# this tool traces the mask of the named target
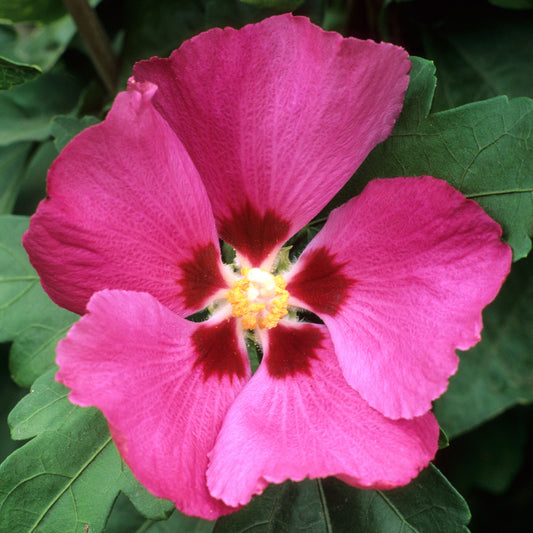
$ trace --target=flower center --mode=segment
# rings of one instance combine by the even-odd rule
[[[257,326],[270,329],[276,326],[280,319],[288,313],[287,308],[289,293],[285,290],[286,284],[281,275],[274,276],[264,269],[244,267],[241,271],[243,277],[234,283],[232,289],[227,291],[226,296],[232,307],[232,317],[241,318],[244,329],[253,329]]]

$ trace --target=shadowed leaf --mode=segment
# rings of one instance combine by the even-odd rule
[[[42,73],[40,69],[33,66],[17,63],[0,57],[0,90],[4,90],[9,89],[14,86],[22,84],[37,77]]]
[[[470,513],[465,501],[434,466],[431,465],[406,487],[385,491],[359,490],[348,487],[338,480],[331,478],[324,481],[324,490],[329,507],[333,531],[352,531],[355,524],[356,530],[369,533],[468,533],[467,525],[470,519]]]

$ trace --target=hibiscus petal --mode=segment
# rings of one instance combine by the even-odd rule
[[[105,288],[137,290],[149,292],[170,308],[182,314],[189,314],[200,309],[222,288],[227,286],[223,278],[215,225],[206,191],[193,164],[174,133],[154,109],[151,102],[156,87],[150,84],[131,83],[128,91],[119,94],[105,121],[81,133],[63,151],[53,164],[48,176],[48,198],[41,203],[24,238],[24,245],[47,293],[59,305],[81,314],[92,293]]]
[[[263,363],[228,411],[210,458],[207,477],[210,494],[233,506],[246,504],[253,495],[261,492],[269,482],[279,483],[287,479],[298,480],[334,475],[357,487],[386,489],[407,484],[436,454],[439,431],[438,425],[431,412],[412,420],[390,420],[372,408],[345,382],[327,330],[323,325],[280,323],[268,333],[269,342]],[[279,374],[280,361],[294,359],[307,360],[307,369],[287,365],[285,374]]]
[[[486,215],[478,204],[466,198],[443,181],[427,177],[375,180],[368,185],[360,196],[332,212],[325,226],[304,252],[292,271],[286,277],[293,303],[307,308],[319,315],[328,326],[345,377],[370,405],[391,418],[410,418],[430,410],[431,401],[446,391],[449,376],[455,372],[458,362],[454,349],[466,350],[479,341],[482,326],[481,311],[494,298],[510,269],[511,249],[501,241],[501,227]]]
[[[324,31],[305,18],[286,14],[235,30],[230,28],[210,30],[186,42],[168,59],[155,59],[135,64],[134,75],[138,81],[154,81],[160,88],[154,99],[155,105],[179,136],[199,171],[209,193],[221,237],[232,245],[254,266],[269,263],[279,246],[320,211],[353,173],[373,147],[388,136],[401,109],[410,66],[405,50],[389,44],[342,38],[339,34]]]
[[[96,293],[88,303],[88,312],[70,331],[66,339],[59,343],[57,361],[60,367],[56,379],[72,389],[69,396],[72,402],[82,406],[97,406],[108,420],[113,437],[121,455],[142,484],[157,496],[170,499],[185,513],[211,519],[235,510],[212,498],[206,488],[207,453],[212,447],[227,410],[250,375],[245,348],[236,335],[236,321],[226,319],[198,324],[184,320],[163,306],[149,294],[115,290]]]

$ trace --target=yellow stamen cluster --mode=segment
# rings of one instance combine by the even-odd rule
[[[233,317],[241,318],[243,328],[252,330],[257,326],[270,329],[276,326],[280,319],[288,313],[287,308],[289,293],[285,289],[286,283],[281,275],[274,276],[264,269],[244,267],[241,271],[243,277],[235,282],[232,288],[226,292],[226,297],[231,304]]]

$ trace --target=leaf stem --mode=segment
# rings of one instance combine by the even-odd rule
[[[118,79],[118,63],[107,35],[93,8],[89,5],[88,0],[62,0],[73,19],[77,27],[83,42],[87,49],[93,63],[106,88],[112,96],[115,93]]]

